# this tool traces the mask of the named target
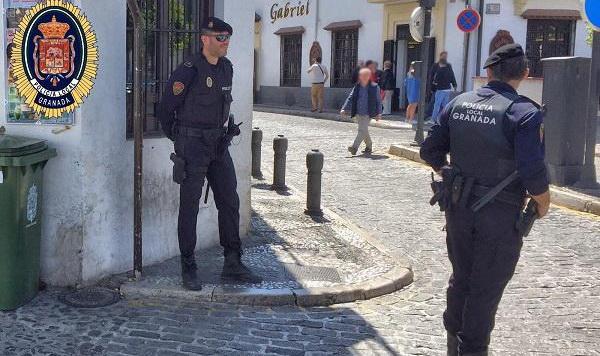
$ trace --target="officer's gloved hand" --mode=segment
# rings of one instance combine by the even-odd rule
[[[228,128],[228,134],[232,136],[238,136],[241,134],[241,130],[239,126],[238,125],[234,125]]]

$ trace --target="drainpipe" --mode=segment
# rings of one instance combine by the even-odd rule
[[[143,35],[141,12],[138,2],[135,0],[127,0],[127,6],[132,16],[134,31],[134,44],[133,48],[135,49],[133,62],[134,72],[134,120],[133,124],[134,138],[134,246],[133,250],[134,254],[134,275],[136,279],[140,279],[142,272],[142,201],[143,147],[143,120],[142,116],[143,110],[143,84],[144,58]]]
[[[318,39],[318,31],[319,13],[319,7],[320,1],[318,0],[314,0],[316,4],[315,8],[315,12],[314,31],[314,41],[317,41]]]

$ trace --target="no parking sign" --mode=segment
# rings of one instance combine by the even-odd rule
[[[474,9],[469,7],[461,12],[458,16],[457,21],[457,25],[460,30],[466,33],[469,33],[477,30],[481,23],[481,17],[478,11]]]
[[[588,21],[592,26],[595,30],[600,31],[600,0],[584,0],[584,14]]]

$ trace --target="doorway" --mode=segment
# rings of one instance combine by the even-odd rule
[[[422,44],[414,39],[411,35],[409,25],[398,25],[396,29],[396,48],[394,61],[395,65],[395,70],[397,85],[397,95],[394,100],[394,107],[398,110],[405,110],[407,106],[407,99],[404,84],[405,79],[411,63],[414,61],[419,61],[422,57]],[[429,65],[433,64],[435,60],[435,40],[431,42],[430,55],[430,61]]]

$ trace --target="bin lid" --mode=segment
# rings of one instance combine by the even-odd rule
[[[18,157],[33,154],[47,149],[47,145],[46,141],[38,139],[22,137],[18,136],[0,134],[0,157]]]

